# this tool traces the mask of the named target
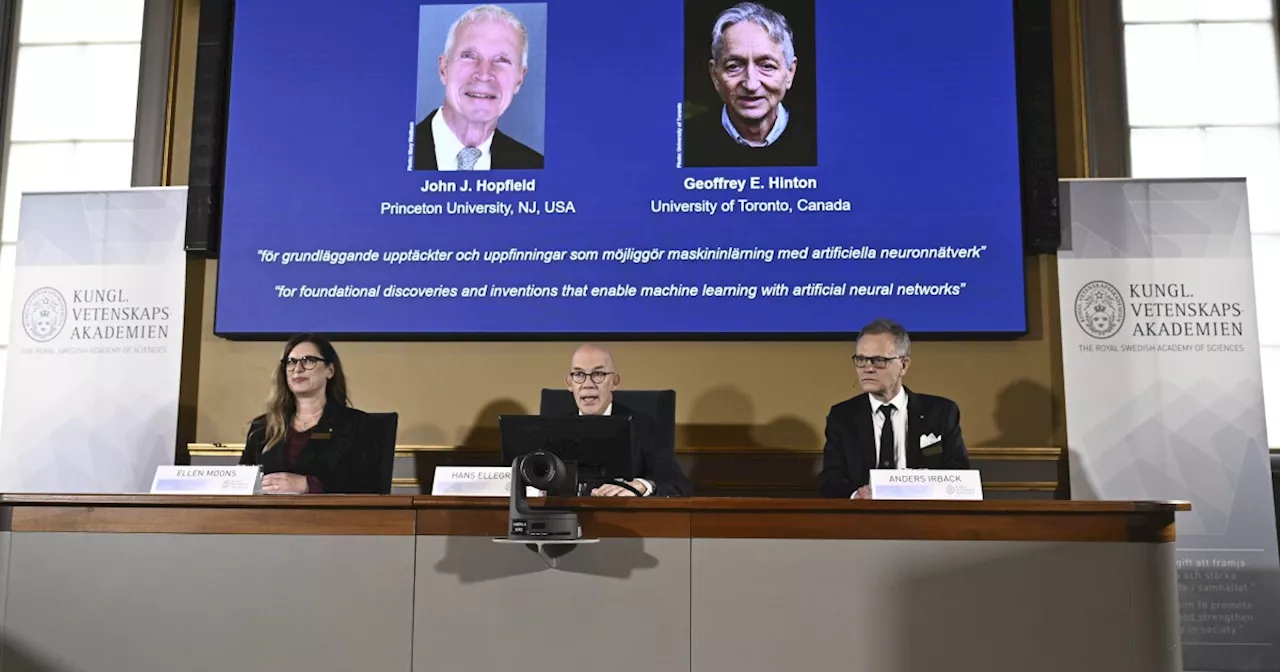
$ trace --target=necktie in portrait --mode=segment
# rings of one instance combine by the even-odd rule
[[[479,149],[472,147],[465,147],[457,154],[458,170],[473,170],[476,163],[482,154]]]

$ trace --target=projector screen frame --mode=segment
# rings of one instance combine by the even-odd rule
[[[1010,25],[1014,33],[1020,197],[1022,212],[1020,270],[1018,277],[1023,281],[1022,329],[1003,331],[910,331],[917,341],[1013,341],[1031,335],[1032,301],[1038,301],[1039,282],[1031,285],[1028,264],[1034,264],[1039,255],[1056,253],[1060,240],[1056,130],[1054,98],[1051,8],[1043,0],[1010,0]],[[222,235],[221,211],[232,65],[236,0],[204,0],[201,4],[190,163],[191,173],[186,248],[191,257],[218,259]],[[858,332],[710,332],[632,333],[567,331],[549,332],[323,332],[330,340],[352,342],[543,342],[593,340],[675,342],[837,342],[854,340]],[[275,341],[290,338],[295,332],[222,332],[217,329],[218,277],[214,276],[213,335],[231,341]],[[895,316],[868,314],[856,321],[862,324],[878,317]]]

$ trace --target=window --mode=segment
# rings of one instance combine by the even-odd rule
[[[10,322],[19,208],[22,191],[119,188],[130,187],[143,20],[144,0],[40,0],[21,3],[8,135],[4,147],[5,165],[0,216],[0,402],[2,398]]]
[[[1276,26],[1272,0],[1123,0],[1124,31],[1131,174],[1135,177],[1242,176],[1247,178],[1264,390],[1270,446],[1280,446],[1280,304],[1273,300],[1280,287],[1280,74],[1277,67]]]

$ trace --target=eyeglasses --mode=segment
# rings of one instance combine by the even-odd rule
[[[592,382],[598,385],[603,383],[606,379],[614,373],[610,371],[593,371],[589,373],[581,371],[574,371],[570,373],[570,377],[573,382],[580,384],[585,382],[588,376],[591,378]]]
[[[886,357],[870,357],[858,355],[853,355],[852,360],[856,367],[863,368],[869,363],[876,369],[884,369],[890,361],[903,358],[902,356]]]
[[[313,370],[319,363],[328,361],[323,358],[314,356],[305,356],[300,358],[295,358],[287,357],[281,360],[281,364],[285,370],[293,370],[300,365],[303,370]]]

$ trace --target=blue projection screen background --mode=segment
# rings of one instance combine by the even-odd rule
[[[845,336],[875,316],[898,318],[913,332],[1018,333],[1026,331],[1013,10],[1007,2],[813,0],[763,3],[784,16],[791,29],[793,59],[750,19],[730,25],[712,66],[712,29],[730,1],[666,0],[639,4],[567,0],[503,5],[528,33],[526,58],[507,22],[479,21],[460,25],[450,58],[440,61],[453,22],[473,5],[403,1],[276,0],[237,3],[233,36],[215,332],[226,337],[307,332],[369,336],[482,337],[606,334],[630,337]],[[472,170],[456,170],[471,161],[464,144],[481,150]]]

